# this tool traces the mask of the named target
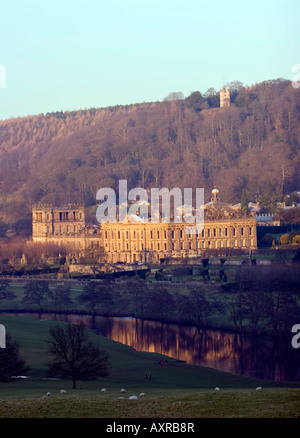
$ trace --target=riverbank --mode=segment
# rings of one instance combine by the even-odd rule
[[[290,329],[294,324],[299,322],[296,315],[300,313],[300,305],[296,270],[287,271],[287,267],[280,266],[284,271],[278,268],[274,271],[268,267],[261,268],[256,266],[245,267],[243,273],[244,277],[235,281],[234,275],[226,273],[229,279],[226,283],[213,280],[194,279],[180,283],[160,281],[147,281],[139,279],[127,279],[116,282],[95,281],[71,283],[57,280],[49,282],[45,281],[52,297],[45,293],[39,303],[35,302],[36,296],[24,302],[24,285],[30,282],[30,278],[14,283],[14,279],[6,288],[16,296],[11,300],[1,299],[1,311],[20,312],[48,312],[60,314],[80,314],[101,316],[132,317],[169,323],[176,323],[184,325],[192,325],[202,328],[216,329],[247,334],[259,334],[290,338]],[[62,302],[60,294],[69,293],[69,302]],[[259,285],[253,283],[256,274]],[[91,290],[85,292],[88,284]]]
[[[27,331],[31,330],[29,336],[35,336],[31,329],[40,330],[50,323],[62,324],[67,322],[82,323],[88,328],[96,339],[105,342],[111,340],[139,352],[154,352],[159,355],[169,357],[178,362],[214,369],[241,376],[247,376],[264,381],[282,382],[286,381],[295,382],[299,381],[298,351],[292,347],[290,340],[286,342],[262,336],[255,337],[212,330],[202,330],[192,326],[185,327],[174,324],[163,324],[158,322],[138,320],[131,318],[92,317],[85,315],[29,314],[7,315],[1,314],[0,321],[5,325],[8,320],[8,328],[17,329],[20,324],[27,324]],[[17,338],[22,340],[24,328],[16,331]],[[9,322],[13,320],[13,326]]]

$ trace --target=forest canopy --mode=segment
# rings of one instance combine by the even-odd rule
[[[219,188],[222,201],[236,203],[241,201],[242,190],[246,189],[248,201],[260,201],[262,206],[282,200],[284,195],[299,189],[300,95],[299,89],[293,88],[290,81],[277,79],[246,87],[237,81],[231,84],[231,107],[219,109],[219,93],[211,88],[205,94],[195,91],[185,99],[180,92],[172,93],[163,101],[66,112],[60,111],[0,121],[0,222],[14,227],[20,232],[30,224],[32,204],[39,202],[61,205],[72,202],[84,203],[88,207],[96,204],[96,193],[102,187],[110,187],[117,190],[119,179],[128,179],[128,190],[134,187],[204,188],[207,201],[214,186]]]

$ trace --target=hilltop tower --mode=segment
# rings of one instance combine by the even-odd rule
[[[230,91],[228,87],[224,87],[220,89],[220,107],[230,107]]]

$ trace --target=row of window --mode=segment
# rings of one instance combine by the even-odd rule
[[[177,233],[173,230],[159,230],[155,231],[151,230],[148,234],[150,239],[157,239],[178,238],[182,239],[186,236],[191,239],[194,237],[198,238],[201,237],[228,237],[230,228],[224,227],[226,228],[209,228],[205,230],[203,229],[201,234],[192,234],[188,235],[181,229],[177,231]],[[121,233],[126,239],[130,238],[134,240],[139,239],[144,239],[144,231],[122,231],[116,231],[112,230],[111,232],[105,230],[104,235],[105,239],[111,238],[112,239],[121,239]],[[238,236],[238,229],[240,230],[240,236],[246,236],[246,227],[242,227],[238,228],[233,227],[232,232],[233,237]],[[249,232],[249,236],[251,236],[253,232],[252,227],[248,227]]]
[[[163,251],[186,250],[206,249],[229,248],[229,240],[217,240],[215,241],[208,241],[186,242],[155,243],[151,242],[147,250],[156,251]],[[112,241],[110,248],[111,251],[120,251],[124,250],[129,251],[143,251],[146,249],[143,243],[138,244],[136,243],[129,244],[128,242],[123,245],[119,242],[120,243],[116,244]],[[244,239],[239,240],[235,239],[233,242],[233,247],[238,247],[253,246],[253,239],[248,240]],[[106,243],[105,246],[108,251],[109,248],[108,243]]]
[[[78,227],[75,225],[67,225],[66,227],[58,226],[57,225],[52,232],[52,227],[50,226],[46,226],[46,233],[48,234],[53,232],[54,234],[76,233],[78,231]],[[35,231],[40,235],[42,231],[44,228],[40,226],[36,226],[38,227],[35,227]]]
[[[76,211],[71,211],[73,212],[68,211],[70,212],[59,212],[56,214],[54,214],[54,221],[67,221],[82,220],[83,218],[83,213],[81,212],[77,213]],[[43,214],[42,212],[39,212],[35,213],[36,222],[43,222]],[[52,220],[51,214],[50,213],[46,213],[46,221],[48,221]]]

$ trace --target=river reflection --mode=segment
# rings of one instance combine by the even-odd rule
[[[267,380],[280,381],[288,380],[293,381],[300,380],[299,357],[296,353],[297,350],[293,349],[290,342],[268,337],[238,335],[217,330],[201,329],[195,327],[172,324],[165,324],[153,321],[145,321],[137,319],[111,318],[95,318],[94,323],[91,319],[89,326],[98,333],[117,341],[130,346],[139,351],[157,352],[188,363],[214,368],[220,370]]]
[[[104,317],[80,315],[61,315],[43,314],[41,318],[62,320],[68,322],[81,322],[95,332],[111,339],[130,346],[139,351],[146,351],[159,353],[189,363],[213,368],[224,371],[272,381],[300,381],[300,351],[292,348],[290,340],[278,339],[266,336],[239,335],[218,330],[202,329],[195,327],[129,318]]]

